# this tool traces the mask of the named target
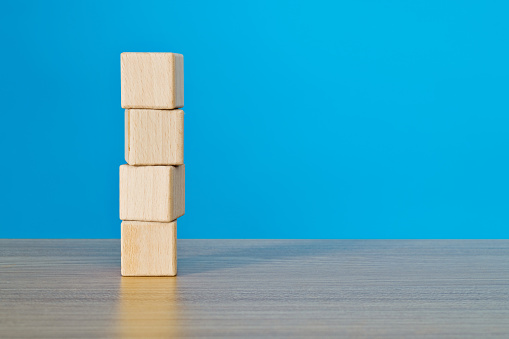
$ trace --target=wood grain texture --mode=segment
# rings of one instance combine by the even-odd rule
[[[185,165],[175,166],[139,166],[121,165],[119,174],[120,184],[119,194],[120,200],[120,220],[126,220],[170,222],[185,214]]]
[[[175,221],[168,223],[133,221],[123,221],[121,224],[121,272],[123,276],[175,276],[177,273],[177,249],[176,245],[177,237],[177,222]]]
[[[181,165],[184,161],[184,112],[178,109],[174,110],[157,110],[135,109],[127,109],[125,115],[126,132],[125,134],[126,156],[126,162],[130,165]]]
[[[184,107],[184,91],[183,58],[182,54],[170,53],[121,53],[121,104],[123,108],[174,109]]]
[[[505,240],[194,240],[178,239],[179,276],[164,278],[120,277],[120,240],[0,240],[0,338],[74,338],[229,337],[267,337],[434,338],[509,338],[509,241]]]

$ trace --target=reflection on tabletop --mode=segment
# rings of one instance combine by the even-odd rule
[[[122,277],[120,288],[120,297],[118,302],[115,326],[115,333],[117,337],[137,337],[141,338],[152,337],[166,337],[168,338],[183,335],[178,312],[182,309],[178,299],[177,277]]]

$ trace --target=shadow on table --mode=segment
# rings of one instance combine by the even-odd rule
[[[360,240],[281,240],[265,240],[261,241],[251,240],[242,240],[242,246],[234,247],[237,241],[233,240],[217,240],[217,246],[215,250],[211,248],[202,250],[200,254],[187,256],[179,256],[178,263],[178,275],[184,275],[202,273],[210,271],[235,268],[256,264],[269,261],[298,260],[325,255],[329,255],[334,252],[340,253],[346,251],[362,248],[364,241]],[[203,240],[204,245],[210,244],[210,240]],[[226,250],[220,250],[228,247],[233,248]],[[200,252],[196,251],[189,249],[190,252]],[[181,246],[186,246],[184,242]],[[193,247],[198,247],[195,243]],[[263,242],[263,246],[259,244]]]

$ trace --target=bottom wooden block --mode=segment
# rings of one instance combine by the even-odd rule
[[[124,276],[175,276],[177,273],[177,247],[176,221],[167,222],[122,221],[121,228],[121,274]]]

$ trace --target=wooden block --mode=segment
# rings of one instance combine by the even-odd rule
[[[124,276],[175,276],[177,273],[177,244],[176,221],[168,223],[133,221],[123,221],[121,224],[121,274]]]
[[[131,165],[179,165],[183,164],[184,152],[184,113],[181,109],[169,110],[126,109],[125,114],[125,146],[126,150],[125,155],[126,162]]]
[[[120,219],[125,220],[152,221],[169,222],[174,220],[183,215],[185,211],[185,166],[139,166],[121,165],[120,170]]]
[[[137,108],[170,109],[179,108],[184,106],[183,58],[182,54],[169,53],[121,53],[121,104],[123,108]]]

